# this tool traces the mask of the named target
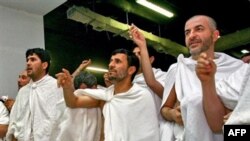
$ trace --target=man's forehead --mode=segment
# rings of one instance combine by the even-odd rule
[[[188,20],[185,25],[185,30],[200,26],[204,26],[208,24],[208,19],[206,17],[200,16],[196,16],[198,17],[194,17]]]
[[[123,53],[118,53],[111,56],[111,58],[116,59],[114,58],[120,59],[118,58],[122,59],[126,59],[127,57],[127,55]]]
[[[40,57],[36,54],[35,53],[28,55],[27,59],[28,58],[38,58]]]

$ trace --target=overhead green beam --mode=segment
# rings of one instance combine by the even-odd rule
[[[119,22],[108,17],[103,16],[88,9],[89,8],[73,6],[68,10],[67,14],[67,18],[70,19],[80,22],[84,24],[88,24],[92,26],[94,30],[101,31],[108,31],[114,33],[113,37],[114,36],[118,36],[118,35],[127,39],[128,40],[130,40],[128,32],[129,26],[129,25]],[[185,54],[184,55],[188,54],[188,49],[183,46],[179,44],[168,39],[162,38],[145,31],[141,30],[145,37],[147,41],[148,45],[150,45],[154,47],[157,51],[164,52],[171,55],[176,57],[177,56],[181,53]]]
[[[68,10],[67,14],[67,18],[70,19],[80,22],[84,24],[88,24],[92,26],[94,30],[101,31],[108,31],[114,33],[113,37],[114,36],[120,36],[125,38],[128,40],[130,40],[128,33],[129,25],[119,22],[108,17],[103,16],[88,9],[89,8],[73,6]],[[182,45],[165,38],[160,37],[148,32],[141,30],[145,37],[147,41],[148,45],[153,46],[157,51],[166,53],[175,57],[176,57],[180,54],[184,54],[185,56],[189,55],[188,50],[185,46]],[[234,33],[222,36],[217,42],[215,50],[218,51],[223,51],[241,46],[250,43],[250,28],[247,28]]]
[[[242,30],[237,31],[237,32],[225,35],[220,38],[217,43],[216,46],[215,50],[218,51],[223,51],[237,47],[245,45],[250,43],[250,27]]]

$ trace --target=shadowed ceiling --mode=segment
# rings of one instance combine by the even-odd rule
[[[216,50],[225,52],[236,57],[240,57],[241,55],[240,50],[244,48],[248,49],[250,41],[245,35],[249,33],[250,22],[249,18],[250,8],[250,2],[247,0],[234,0],[228,1],[223,5],[219,5],[217,0],[191,0],[187,1],[179,0],[148,0],[161,6],[162,7],[170,9],[176,15],[172,18],[167,18],[149,9],[139,5],[133,0],[69,0],[45,16],[45,27],[55,31],[62,30],[64,31],[58,31],[64,34],[68,34],[71,32],[76,35],[82,34],[87,31],[77,30],[79,23],[67,20],[66,12],[72,5],[81,6],[101,15],[125,24],[129,24],[134,23],[143,30],[162,38],[167,39],[183,46],[185,46],[184,41],[184,25],[186,20],[190,17],[196,14],[205,14],[214,18],[217,22],[222,37],[228,35],[242,36],[240,34],[236,35],[235,33],[243,30],[244,37],[238,37],[247,39],[243,40],[237,40],[236,45],[231,45],[236,43],[231,40],[235,38],[228,38],[222,42],[227,46]],[[110,33],[110,35],[117,34],[119,33]],[[105,29],[100,31],[105,33]],[[91,24],[85,24],[85,27],[89,25]],[[89,30],[93,30],[90,27]],[[94,32],[99,32],[95,30]],[[65,33],[61,32],[65,31]]]
[[[65,53],[68,53],[74,49],[79,52],[69,57],[77,58],[80,60],[83,58],[90,58],[96,62],[102,62],[106,65],[109,60],[110,52],[116,48],[126,47],[130,48],[134,46],[134,43],[121,34],[127,33],[124,29],[115,30],[107,28],[109,26],[111,27],[115,25],[107,23],[106,19],[121,23],[120,28],[124,23],[124,25],[133,23],[146,32],[154,35],[155,39],[147,38],[148,43],[159,51],[165,53],[163,58],[161,53],[158,58],[162,61],[159,66],[166,70],[170,64],[176,61],[176,56],[181,53],[188,53],[184,41],[184,25],[186,20],[192,16],[198,14],[203,14],[211,16],[217,21],[218,27],[222,37],[219,41],[216,50],[219,51],[224,52],[237,58],[242,56],[241,50],[244,49],[250,50],[250,0],[241,0],[219,1],[224,5],[218,4],[218,0],[148,0],[172,11],[175,15],[173,18],[169,19],[151,10],[139,5],[133,0],[69,0],[44,16],[45,40],[46,48],[50,49],[55,48],[50,42],[61,42],[66,39],[67,43],[56,44],[57,48],[69,47]],[[96,17],[85,23],[71,19],[67,15],[67,11],[74,6],[79,7],[83,7],[88,10],[87,12],[76,9],[76,11],[81,11],[79,15],[89,14]],[[106,24],[98,23],[98,26],[94,27],[95,21],[99,22],[103,22]],[[76,64],[81,63],[76,61]]]

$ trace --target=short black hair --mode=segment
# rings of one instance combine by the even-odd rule
[[[243,57],[250,56],[250,52],[248,53],[246,53],[241,56],[241,60]]]
[[[138,71],[139,65],[139,60],[135,54],[133,52],[123,48],[118,49],[114,50],[111,54],[111,56],[115,55],[119,53],[126,54],[127,56],[128,66],[135,66],[136,68],[136,72],[135,70],[134,74],[132,74],[131,80],[133,80],[135,76]]]
[[[46,49],[38,48],[31,48],[33,49],[28,49],[26,52],[26,58],[27,60],[28,56],[35,54],[40,58],[41,62],[46,62],[48,63],[48,67],[46,69],[46,73],[48,73],[50,65],[50,61],[51,59],[49,54],[48,51],[44,50]]]
[[[152,46],[148,46],[147,48],[149,56],[149,57],[153,56],[157,56],[159,52],[153,47]]]

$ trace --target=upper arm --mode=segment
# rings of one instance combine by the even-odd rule
[[[0,117],[1,121],[0,126],[0,138],[5,137],[8,127],[9,117],[9,111],[8,113],[7,109],[3,103],[1,101],[0,106]]]
[[[160,82],[156,81],[155,82],[150,84],[149,86],[151,90],[161,98],[162,98],[163,94],[164,88]]]
[[[175,105],[177,101],[177,98],[175,89],[175,85],[174,84],[167,99],[163,106],[164,107],[168,107],[173,108]]]
[[[175,114],[173,114],[173,112],[174,108],[177,103],[177,99],[175,91],[175,87],[173,86],[168,96],[166,101],[165,101],[161,110],[161,114],[165,120],[172,121],[176,120],[175,119]]]
[[[9,125],[6,125],[0,124],[0,138],[1,138],[5,137],[7,132],[8,126]]]
[[[95,99],[89,96],[83,95],[79,96],[76,96],[76,99],[74,107],[70,107],[73,108],[90,108],[99,107],[100,105],[100,100]]]

